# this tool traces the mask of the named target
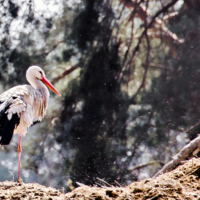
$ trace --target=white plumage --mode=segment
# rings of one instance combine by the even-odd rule
[[[16,86],[8,90],[0,95],[0,144],[5,145],[9,144],[12,138],[13,134],[17,133],[20,135],[19,144],[19,157],[18,178],[18,182],[20,177],[20,167],[21,145],[21,136],[27,134],[27,129],[31,126],[34,121],[41,121],[45,114],[48,103],[49,96],[49,92],[46,86],[47,86],[57,94],[60,95],[59,93],[48,80],[47,80],[43,71],[39,66],[33,66],[28,69],[26,73],[26,77],[30,85],[26,85]]]
[[[27,133],[27,129],[31,126],[34,121],[41,121],[45,114],[47,105],[48,103],[49,95],[48,88],[46,92],[46,93],[41,92],[41,91],[36,89],[31,86],[27,85],[23,85],[21,86],[17,86],[12,88],[0,95],[0,102],[4,102],[0,107],[0,111],[6,104],[7,99],[11,104],[5,113],[7,113],[7,117],[9,121],[11,119],[13,114],[17,113],[17,114],[20,118],[20,122],[19,124],[14,131],[14,133],[17,133],[23,135]]]

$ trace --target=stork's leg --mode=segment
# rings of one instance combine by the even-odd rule
[[[19,140],[18,153],[18,182],[20,182],[20,161],[22,149],[21,144],[21,135],[19,136]]]

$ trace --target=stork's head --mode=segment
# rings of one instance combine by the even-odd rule
[[[55,88],[48,80],[45,76],[45,73],[44,72],[40,67],[36,66],[33,66],[29,67],[26,73],[26,77],[28,81],[33,87],[37,88],[37,82],[40,81],[42,82],[47,86],[53,91],[60,96],[61,96],[60,94]]]

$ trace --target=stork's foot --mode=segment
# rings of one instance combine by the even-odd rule
[[[23,182],[23,180],[20,176],[17,181],[18,183],[22,184]]]

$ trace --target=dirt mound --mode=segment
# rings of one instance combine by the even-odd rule
[[[14,182],[4,181],[6,182],[0,182],[0,200],[9,200],[13,199],[22,200],[31,200],[35,199],[50,200],[58,200],[65,199],[65,195],[60,192],[54,188],[48,187],[43,186],[36,183],[31,184],[27,184]]]
[[[71,200],[81,199],[88,200],[108,200],[115,199],[119,200],[128,199],[142,200],[146,199],[151,200],[179,199],[190,200],[200,200],[200,159],[194,158],[184,164],[173,171],[168,173],[163,174],[154,179],[149,179],[143,180],[139,182],[135,182],[126,187],[96,187],[82,186],[76,189],[69,193],[64,194],[54,188],[48,187],[43,186],[38,184],[21,184],[14,182],[8,182],[8,181],[0,183],[0,199],[18,199],[23,200],[27,199],[58,200],[64,199]]]
[[[195,200],[200,200],[200,159],[194,158],[184,164],[173,171],[165,174],[161,175],[154,179],[147,179],[139,182],[135,182],[126,187],[118,187],[120,188],[112,187],[105,187],[101,188],[84,186],[78,188],[67,194],[66,195],[67,199],[79,199],[90,200],[88,199],[102,200],[115,199],[120,200],[127,199],[142,200],[146,199],[151,200],[170,200],[174,199]]]

